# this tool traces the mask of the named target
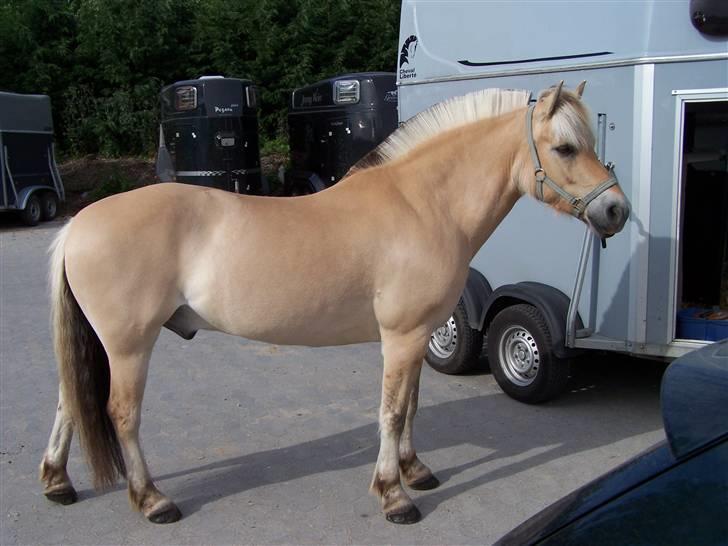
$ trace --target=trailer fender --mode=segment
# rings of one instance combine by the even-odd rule
[[[482,330],[482,321],[480,320],[483,315],[483,311],[493,291],[491,285],[481,273],[472,267],[469,268],[468,277],[461,298],[467,314],[469,326],[473,329]]]
[[[485,332],[493,319],[499,312],[507,307],[521,303],[526,303],[534,306],[539,310],[547,322],[551,336],[553,353],[560,358],[572,357],[581,352],[565,347],[566,333],[566,322],[570,299],[561,291],[548,285],[536,282],[522,282],[515,284],[503,285],[494,291],[484,306],[479,323],[480,329]],[[581,318],[577,313],[577,329],[583,328]]]
[[[322,180],[316,173],[312,173],[308,178],[309,182],[315,191],[316,192],[322,191],[327,188],[326,184]]]
[[[19,210],[23,210],[27,207],[27,202],[31,195],[36,193],[48,191],[54,193],[61,201],[61,197],[56,189],[52,187],[46,186],[36,185],[32,185],[34,186],[29,186],[22,189],[18,192],[18,196],[16,204],[16,208]]]
[[[324,190],[327,186],[317,174],[318,173],[302,171],[284,172],[284,186],[286,195],[290,195],[293,188],[303,185],[308,185],[309,189],[314,193]]]

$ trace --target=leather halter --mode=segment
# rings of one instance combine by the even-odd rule
[[[533,112],[536,105],[535,103],[529,106],[526,116],[526,132],[534,168],[534,173],[536,181],[536,196],[540,201],[544,201],[543,190],[544,183],[548,186],[571,205],[571,214],[578,218],[582,218],[587,207],[592,201],[602,193],[611,187],[618,184],[617,178],[611,166],[607,167],[611,176],[602,182],[586,195],[580,198],[573,195],[561,188],[557,183],[547,176],[541,165],[536,148],[533,136]]]

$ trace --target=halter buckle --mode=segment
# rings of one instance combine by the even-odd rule
[[[541,183],[546,179],[546,175],[544,169],[540,167],[536,169],[535,169],[534,173],[536,180],[540,183]]]
[[[572,213],[575,217],[580,218],[584,214],[585,210],[582,199],[577,197],[573,197],[571,203],[572,209]]]

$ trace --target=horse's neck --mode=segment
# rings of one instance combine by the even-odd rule
[[[458,229],[467,241],[472,255],[476,253],[518,200],[520,193],[513,179],[523,138],[518,130],[518,116],[509,114],[500,118],[485,120],[444,134],[409,154],[398,166],[403,175],[398,179],[403,192],[410,195],[411,201],[426,211],[437,211],[436,217],[444,217]]]

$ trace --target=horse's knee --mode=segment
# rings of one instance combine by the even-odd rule
[[[380,417],[379,421],[382,432],[402,432],[406,418],[406,413],[403,411],[389,409],[385,409],[380,413]]]

